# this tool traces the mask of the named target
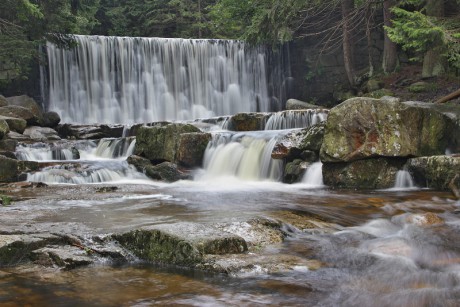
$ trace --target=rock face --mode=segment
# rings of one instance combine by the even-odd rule
[[[229,130],[238,131],[250,131],[263,130],[266,122],[269,116],[269,113],[239,113],[232,116],[229,123],[228,128]]]
[[[460,176],[460,156],[431,156],[429,157],[421,157],[409,159],[407,164],[409,172],[411,173],[417,185],[440,190],[449,190],[449,185],[455,176]]]
[[[370,159],[354,161],[349,163],[329,163],[323,164],[323,180],[325,185],[342,188],[378,189],[390,188],[394,186],[397,171],[401,169],[405,162],[405,160],[379,158],[374,159]]]
[[[23,133],[27,126],[27,124],[26,120],[19,118],[10,117],[0,116],[0,120],[2,120],[6,121],[8,125],[10,130],[14,131],[21,134]]]
[[[146,158],[156,163],[167,161],[172,162],[176,162],[178,157],[178,152],[180,141],[180,135],[186,133],[196,133],[201,131],[194,126],[189,124],[183,124],[169,123],[167,124],[163,124],[151,127],[145,126],[139,128],[137,132],[136,139],[135,154]]]
[[[179,143],[177,155],[177,160],[179,164],[188,167],[201,167],[205,151],[212,137],[210,133],[182,133],[179,138]]]
[[[358,97],[350,99],[331,109],[326,125],[324,139],[321,151],[321,161],[326,162],[346,162],[375,157],[407,157],[443,154],[449,147],[457,152],[459,145],[453,136],[460,133],[460,129],[455,120],[448,116],[431,108],[430,104],[412,103],[408,102],[400,103],[386,100]]]
[[[142,259],[163,263],[186,265],[196,265],[203,261],[204,256],[210,254],[229,254],[242,253],[247,251],[247,246],[245,241],[240,237],[218,229],[214,227],[200,224],[181,222],[183,223],[167,224],[157,225],[136,230],[119,235],[114,235],[114,238],[123,246]]]
[[[14,159],[9,158],[2,155],[0,155],[0,181],[7,182],[11,182],[18,181],[21,174],[32,171],[38,170],[39,166],[37,162],[29,161],[21,161]]]

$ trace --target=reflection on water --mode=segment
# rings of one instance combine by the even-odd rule
[[[263,253],[273,255],[290,255],[318,263],[314,267],[299,266],[291,270],[272,273],[257,269],[257,265],[249,272],[229,276],[174,267],[162,267],[144,263],[134,263],[124,266],[97,265],[69,271],[49,270],[36,270],[26,267],[0,269],[0,306],[7,306],[219,306],[457,306],[460,299],[460,247],[458,240],[460,234],[459,203],[450,199],[448,194],[425,191],[392,192],[378,191],[363,194],[351,191],[310,190],[299,185],[267,184],[222,187],[186,182],[171,185],[122,187],[112,193],[100,195],[87,191],[96,187],[60,187],[44,198],[19,202],[13,207],[2,209],[6,215],[32,207],[37,217],[22,222],[35,224],[52,223],[66,225],[70,222],[85,226],[85,232],[108,233],[121,228],[127,229],[150,224],[180,221],[193,221],[202,223],[231,222],[262,216],[275,218],[283,222],[288,236],[283,243],[267,247]],[[2,215],[0,228],[22,223],[19,218],[13,221]],[[81,190],[79,195],[70,197],[67,189]]]

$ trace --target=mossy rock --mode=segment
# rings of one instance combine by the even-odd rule
[[[409,159],[407,165],[409,171],[412,175],[417,185],[419,186],[431,188],[438,190],[449,190],[449,184],[456,176],[460,176],[460,156],[449,156],[442,155],[438,156],[421,157]]]

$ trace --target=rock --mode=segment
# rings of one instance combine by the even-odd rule
[[[3,139],[5,140],[0,140],[0,151],[7,151],[14,152],[16,151],[16,147],[18,142],[16,140],[10,139]],[[9,135],[11,132],[8,134]]]
[[[454,196],[458,199],[460,199],[460,174],[456,174],[453,179],[450,181],[448,186],[449,188],[452,192]]]
[[[32,171],[38,170],[39,166],[38,162],[28,161],[21,161],[13,159],[0,155],[0,182],[11,182],[18,181],[21,174]]]
[[[76,268],[76,267],[93,264],[95,261],[91,254],[89,250],[86,251],[74,246],[64,245],[66,246],[49,246],[38,249],[32,252],[31,259],[37,264],[45,266],[56,266],[68,269]]]
[[[47,127],[54,128],[60,123],[61,119],[58,113],[51,111],[49,112],[45,112],[43,115],[42,125],[43,127]]]
[[[302,158],[302,153],[306,152],[303,156],[312,158],[310,152],[319,152],[323,140],[325,123],[319,123],[321,124],[314,125],[308,128],[305,128],[299,131],[294,131],[288,134],[278,141],[275,145],[271,155],[273,159],[286,159],[290,161],[297,158]],[[312,162],[316,160],[310,161]]]
[[[179,143],[177,155],[177,160],[179,164],[188,167],[201,167],[205,151],[212,137],[210,133],[182,133],[179,137]]]
[[[0,107],[6,106],[8,105],[8,101],[7,100],[3,95],[0,95]]]
[[[20,106],[9,105],[9,106],[0,107],[0,114],[1,116],[18,118],[24,119],[27,123],[29,125],[38,125],[40,121],[40,118],[38,117],[28,109],[24,107]]]
[[[319,231],[325,233],[329,233],[334,232],[341,229],[340,226],[324,219],[324,217],[309,212],[303,211],[286,211],[277,211],[270,214],[272,218],[273,218],[281,223],[289,225],[294,227],[301,231],[306,232]]]
[[[383,88],[378,90],[377,90],[366,93],[361,96],[365,97],[369,97],[372,98],[381,99],[384,97],[390,97],[394,95],[394,94],[391,90]],[[395,99],[397,99],[396,97]]]
[[[297,159],[292,162],[287,163],[285,167],[283,181],[285,183],[293,183],[301,181],[309,165],[309,163],[302,161],[304,160]]]
[[[23,107],[29,110],[37,119],[41,119],[42,117],[42,113],[43,113],[41,108],[34,99],[26,95],[21,95],[23,96],[18,96],[8,97],[7,100],[9,105],[12,106],[18,106]]]
[[[239,113],[232,116],[229,121],[228,128],[229,130],[238,131],[251,131],[264,130],[264,127],[269,115],[268,113]]]
[[[379,90],[384,87],[385,84],[381,80],[371,79],[369,80],[368,80],[366,84],[366,88],[368,92],[373,92]]]
[[[27,126],[27,124],[26,120],[19,118],[0,116],[0,120],[2,120],[6,121],[10,129],[11,130],[21,134],[23,133]]]
[[[0,119],[0,139],[2,139],[9,133],[10,129],[8,124],[4,119]]]
[[[424,226],[422,227],[428,226],[439,225],[444,224],[444,220],[436,214],[431,212],[426,212],[428,213],[418,214],[411,214],[406,217],[406,222],[419,226]]]
[[[32,140],[37,141],[46,141],[59,140],[61,139],[58,134],[54,129],[46,127],[31,126],[26,129],[23,134],[26,136],[30,137]]]
[[[52,244],[60,242],[61,239],[59,237],[49,234],[9,234],[5,235],[0,235],[0,266],[11,266],[29,260],[30,253],[34,250],[44,247],[48,244]]]
[[[314,109],[321,108],[323,107],[313,104],[312,104],[295,99],[288,99],[286,103],[286,110],[290,110],[307,109]]]
[[[460,156],[435,156],[414,158],[408,160],[407,165],[408,169],[417,185],[424,186],[438,190],[449,190],[449,184],[460,172]]]
[[[31,141],[31,139],[28,135],[24,135],[13,131],[11,131],[7,134],[7,138],[11,140],[16,142],[21,141],[26,141],[24,142]]]
[[[194,266],[202,262],[205,255],[212,254],[229,254],[242,253],[248,250],[245,240],[235,235],[220,230],[214,227],[201,224],[182,222],[180,223],[156,225],[113,236],[120,244],[132,252],[141,259],[162,263]]]
[[[117,138],[122,137],[124,126],[122,125],[81,125],[65,124],[61,124],[56,127],[56,130],[61,138],[76,139],[90,139],[113,138]]]
[[[400,103],[384,100],[380,100],[369,98],[358,97],[348,100],[330,110],[325,129],[324,139],[321,149],[320,157],[323,162],[341,162],[352,161],[374,157],[407,157],[444,154],[447,148],[452,147],[454,151],[460,149],[457,138],[460,133],[460,128],[455,119],[437,111],[428,104],[421,105],[408,102]]]
[[[405,162],[405,160],[378,158],[372,159],[360,160],[347,163],[323,163],[323,179],[325,185],[334,187],[343,188],[374,189],[382,189],[389,188],[394,186],[397,171],[401,169]]]
[[[161,181],[170,182],[174,182],[180,180],[191,179],[188,175],[181,172],[175,164],[170,162],[164,162],[157,165],[153,165],[148,159],[135,155],[131,155],[127,160],[128,163],[136,167],[138,171],[143,173],[152,179]]]
[[[135,154],[146,158],[157,163],[166,161],[173,162],[177,162],[179,145],[180,143],[180,135],[184,133],[195,133],[201,131],[193,125],[187,124],[168,123],[168,124],[150,127],[144,126],[139,128],[136,137]]]
[[[433,89],[433,85],[429,83],[421,81],[420,82],[416,82],[410,85],[408,89],[410,92],[417,93],[425,92],[429,91]]]

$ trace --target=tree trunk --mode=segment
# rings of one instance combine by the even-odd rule
[[[445,52],[442,47],[434,47],[426,52],[424,57],[423,64],[422,77],[429,77],[444,75],[447,69],[447,64],[446,59],[441,55]],[[427,16],[444,17],[444,1],[440,0],[428,0],[425,7]]]
[[[388,36],[386,30],[384,33],[384,42],[383,59],[382,66],[384,73],[390,73],[394,72],[397,66],[398,59],[397,56],[397,47],[396,43],[392,42]],[[395,5],[394,0],[384,0],[383,5],[384,25],[390,27],[392,26],[391,18],[393,17],[391,13],[390,9]]]
[[[342,37],[343,43],[343,51],[344,63],[345,69],[349,83],[353,88],[356,84],[356,80],[354,68],[353,51],[354,51],[352,37],[353,39],[351,14],[354,7],[354,0],[341,0],[342,22],[342,27],[343,33]]]

